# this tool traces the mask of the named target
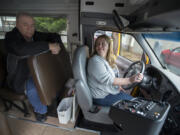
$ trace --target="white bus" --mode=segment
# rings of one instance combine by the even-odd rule
[[[180,67],[180,20],[179,16],[180,12],[180,2],[176,0],[76,0],[0,0],[0,64],[0,116],[1,120],[0,125],[0,134],[3,135],[65,135],[63,134],[72,135],[94,135],[98,134],[107,135],[111,134],[128,135],[179,135],[180,133]],[[43,123],[36,121],[32,108],[25,94],[17,94],[7,87],[6,83],[7,73],[6,60],[8,54],[5,45],[5,34],[13,29],[16,25],[16,15],[20,12],[25,12],[29,13],[34,17],[36,24],[36,30],[43,32],[54,32],[59,34],[63,42],[60,53],[53,57],[49,51],[35,56],[30,56],[26,57],[31,75],[35,83],[41,102],[48,106],[47,120]],[[110,38],[113,45],[114,56],[121,78],[125,78],[140,72],[143,73],[144,77],[141,83],[136,83],[125,88],[127,93],[134,97],[132,101],[124,101],[120,100],[112,106],[106,107],[94,104],[92,96],[87,80],[86,66],[90,57],[94,50],[94,44],[97,37],[105,34]],[[64,104],[67,102],[65,110],[59,110],[58,106]]]

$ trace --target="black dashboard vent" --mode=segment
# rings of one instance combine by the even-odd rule
[[[90,6],[94,5],[94,2],[92,1],[86,1],[86,3],[84,3],[88,6]]]
[[[115,3],[115,7],[124,7],[124,3]]]
[[[167,90],[163,95],[162,101],[167,101],[167,99],[171,96],[172,92],[172,90]]]

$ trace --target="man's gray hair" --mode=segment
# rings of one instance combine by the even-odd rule
[[[33,17],[30,13],[24,12],[19,12],[18,14],[17,12],[16,19],[17,21],[20,17],[25,16],[33,18]]]

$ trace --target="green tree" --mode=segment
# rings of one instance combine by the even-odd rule
[[[66,20],[65,18],[59,18],[43,17],[35,17],[34,20],[35,18],[36,26],[36,30],[43,32],[54,32],[59,33],[61,31],[66,30],[67,25]]]

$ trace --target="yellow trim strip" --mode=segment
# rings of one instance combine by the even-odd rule
[[[137,86],[132,90],[131,95],[134,97],[138,96],[137,95],[138,90],[138,86]]]
[[[145,53],[146,60],[146,64],[149,64],[149,58]]]
[[[117,56],[121,55],[120,54],[120,45],[121,47],[120,43],[121,37],[120,39],[121,35],[120,37],[121,34],[119,32],[118,37],[118,47]]]

